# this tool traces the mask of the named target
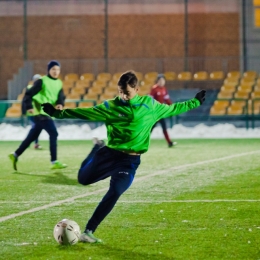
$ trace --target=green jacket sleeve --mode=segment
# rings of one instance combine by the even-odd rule
[[[162,104],[156,101],[154,101],[154,114],[156,121],[160,120],[160,119],[181,114],[198,107],[200,106],[200,101],[195,98],[192,99],[184,102],[178,102],[170,105],[164,104]]]
[[[97,121],[101,121],[105,122],[109,117],[110,115],[109,111],[105,106],[104,104],[100,104],[100,105],[88,108],[78,108],[72,109],[56,110],[52,117],[54,117],[58,119],[71,118],[75,119],[76,118],[86,120]]]

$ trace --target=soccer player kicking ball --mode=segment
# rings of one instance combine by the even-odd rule
[[[200,91],[194,98],[185,102],[177,103],[170,105],[159,103],[150,96],[138,96],[138,90],[139,90],[137,77],[131,70],[122,74],[118,82],[118,90],[119,94],[115,99],[106,101],[102,104],[89,108],[81,108],[58,110],[48,103],[43,104],[43,110],[49,115],[59,119],[68,118],[77,118],[85,120],[101,121],[105,122],[107,129],[108,143],[105,147],[103,142],[97,140],[91,152],[82,163],[78,173],[78,180],[81,185],[88,185],[97,182],[111,176],[110,185],[108,191],[97,207],[86,225],[85,231],[80,237],[80,241],[93,243],[102,241],[97,238],[93,234],[99,225],[110,212],[112,210],[120,196],[129,188],[133,181],[137,169],[140,163],[140,155],[147,152],[150,142],[150,135],[153,125],[159,120],[166,117],[177,115],[198,107],[202,104],[205,99],[205,90]]]

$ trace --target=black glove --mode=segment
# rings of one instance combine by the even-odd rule
[[[49,115],[52,116],[56,110],[53,106],[53,105],[49,103],[45,103],[40,105],[43,107],[43,111]]]
[[[202,90],[196,94],[195,97],[195,98],[199,100],[200,104],[202,104],[205,100],[205,98],[206,90]]]

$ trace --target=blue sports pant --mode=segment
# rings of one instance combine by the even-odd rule
[[[50,146],[51,161],[56,161],[57,159],[57,139],[58,133],[55,125],[53,120],[50,118],[46,116],[35,116],[34,119],[34,125],[33,125],[24,141],[23,141],[19,147],[15,152],[19,157],[28,147],[29,147],[32,142],[36,140],[41,132],[43,130],[44,130],[49,134]]]
[[[103,220],[110,212],[113,208],[120,196],[129,188],[132,183],[137,169],[140,163],[140,156],[136,155],[131,155],[109,148],[105,146],[101,148],[97,145],[95,145],[88,157],[84,160],[78,173],[78,180],[80,184],[86,185],[94,183],[106,178],[111,177],[109,189],[95,210],[92,216],[88,222],[86,226],[86,230],[92,230],[93,233],[98,226]]]

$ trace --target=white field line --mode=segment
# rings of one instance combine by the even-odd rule
[[[118,204],[122,203],[123,204],[151,204],[170,203],[206,203],[231,202],[235,202],[239,203],[244,202],[260,202],[260,199],[211,199],[213,200],[207,199],[202,199],[198,200],[194,199],[196,200],[136,200],[138,201],[133,200],[129,201],[124,200],[120,200],[116,203]],[[17,201],[0,201],[0,204],[31,204],[45,203],[49,201],[21,201],[23,202]],[[100,200],[95,201],[95,200],[91,201],[87,201],[88,204],[95,203],[95,204],[100,202]],[[86,204],[86,202],[84,201],[73,201],[73,203],[82,204]]]
[[[249,155],[260,153],[260,150],[255,150],[257,151],[254,151],[238,154],[228,156],[219,158],[202,161],[194,163],[177,166],[166,169],[141,177],[135,179],[135,182],[140,182],[160,174],[174,170],[178,170],[201,165],[217,162]],[[97,190],[98,191],[89,192],[69,198],[50,203],[42,206],[37,207],[27,210],[16,213],[6,216],[0,218],[0,223],[13,218],[38,211],[47,209],[51,207],[58,206],[64,203],[71,202],[72,202],[76,199],[78,199],[97,194],[107,190],[109,188],[106,188],[108,187]]]

